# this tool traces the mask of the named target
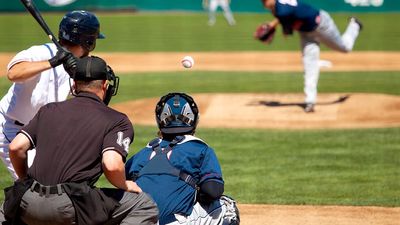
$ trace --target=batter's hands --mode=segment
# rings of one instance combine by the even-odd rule
[[[68,61],[69,61],[69,64],[71,64],[73,59],[75,59],[76,62],[76,60],[74,56],[71,52],[64,48],[59,48],[55,56],[48,60],[50,64],[53,68],[58,66]]]
[[[63,66],[65,70],[70,76],[72,78],[74,77],[77,65],[77,61],[78,59],[71,54],[71,55],[66,58],[65,62],[63,62]]]
[[[254,38],[266,44],[270,44],[272,41],[276,30],[275,26],[273,26],[268,23],[264,23],[260,25],[259,25],[256,30],[254,34]]]

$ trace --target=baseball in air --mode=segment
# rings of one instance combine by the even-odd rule
[[[181,62],[184,68],[192,68],[194,64],[194,61],[192,57],[190,56],[185,56],[182,60]]]

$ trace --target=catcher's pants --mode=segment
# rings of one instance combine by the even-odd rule
[[[316,30],[312,32],[300,32],[301,41],[304,72],[304,82],[305,102],[315,104],[317,99],[317,87],[320,69],[319,67],[320,51],[320,43],[322,43],[333,50],[345,53],[350,52],[353,48],[355,42],[359,34],[360,28],[358,24],[351,19],[345,31],[342,36],[333,20],[327,12],[320,10],[320,23]]]
[[[11,163],[9,155],[9,147],[8,147],[11,142],[15,137],[22,127],[19,123],[14,120],[11,119],[4,116],[4,115],[0,113],[0,156],[7,169],[15,181],[18,177]],[[28,166],[31,166],[36,152],[35,149],[33,149],[28,151]]]
[[[178,214],[175,214],[176,221],[175,221],[166,225],[183,225],[181,224],[190,225],[239,225],[240,221],[239,214],[236,204],[234,200],[226,196],[222,196],[220,199],[207,206],[201,204],[197,202],[194,206],[193,210],[191,215],[187,216],[183,216]]]

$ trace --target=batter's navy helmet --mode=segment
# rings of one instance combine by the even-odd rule
[[[96,39],[102,39],[106,37],[100,33],[100,24],[97,18],[94,14],[87,11],[80,10],[78,11],[72,11],[65,14],[60,23],[59,28],[59,39],[62,39],[71,42],[75,44],[80,45],[89,51],[92,51],[95,47],[96,43]]]
[[[195,129],[199,120],[199,111],[197,106],[192,97],[184,93],[169,93],[161,98],[157,104],[155,111],[157,124],[161,132],[165,134],[186,134],[194,132]]]

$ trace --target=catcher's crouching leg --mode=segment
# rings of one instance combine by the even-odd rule
[[[200,204],[198,201],[194,206],[191,215],[186,216],[175,214],[176,221],[166,224],[169,225],[230,225],[239,225],[240,223],[239,211],[234,200],[227,196],[223,195],[220,199],[215,201],[210,204]]]
[[[239,211],[237,207],[236,202],[231,198],[225,195],[224,194],[221,198],[208,205],[201,204],[197,203],[194,208],[195,214],[198,213],[200,220],[197,221],[201,223],[195,223],[193,224],[210,225],[239,225],[240,223]]]
[[[240,223],[240,217],[239,210],[236,204],[236,201],[230,197],[224,195],[220,197],[220,202],[223,208],[225,208],[223,218],[223,225],[239,225]]]

